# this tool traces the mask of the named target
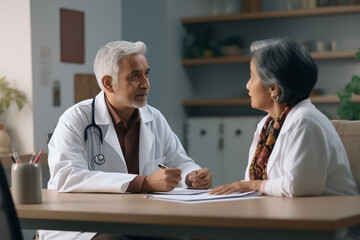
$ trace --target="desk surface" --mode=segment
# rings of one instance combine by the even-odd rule
[[[114,194],[92,193],[58,193],[53,190],[43,190],[43,204],[16,205],[17,214],[21,220],[37,220],[78,221],[84,223],[99,222],[103,223],[149,224],[161,226],[183,226],[217,228],[265,229],[313,231],[334,231],[353,226],[360,225],[360,197],[347,196],[286,198],[276,197],[269,197],[258,199],[196,204],[188,204],[145,199],[143,194]],[[39,228],[43,226],[33,226]]]

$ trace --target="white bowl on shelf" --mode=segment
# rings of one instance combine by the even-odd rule
[[[239,48],[241,47],[234,45],[230,45],[232,46],[221,46],[221,52],[223,56],[233,57],[236,56],[241,56],[243,52],[243,48]]]

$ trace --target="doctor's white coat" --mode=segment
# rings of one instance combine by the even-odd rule
[[[128,174],[127,168],[124,158],[104,97],[104,92],[100,92],[97,96],[95,102],[95,120],[97,125],[102,129],[104,141],[103,148],[103,153],[105,157],[105,163],[102,171],[90,171],[88,167],[88,159],[90,154],[86,151],[84,137],[84,130],[91,122],[92,106],[91,108],[92,99],[83,101],[71,107],[61,116],[54,132],[48,145],[49,149],[49,159],[50,179],[48,183],[48,189],[55,189],[60,192],[105,192],[124,193],[131,181],[135,178],[136,174]],[[157,165],[160,163],[172,168],[180,168],[182,171],[182,179],[180,185],[185,187],[185,177],[189,172],[201,168],[192,159],[188,157],[178,138],[172,131],[162,114],[154,108],[147,105],[139,110],[141,119],[140,124],[139,153],[139,174],[148,175],[159,169]],[[65,234],[59,235],[60,232],[44,231],[40,231],[40,239],[53,239],[58,235],[60,239],[90,239],[95,233],[84,233],[82,234],[69,232]]]
[[[359,194],[353,178],[345,149],[335,129],[330,121],[311,103],[309,98],[296,104],[287,116],[277,139],[268,161],[267,170],[268,180],[265,186],[265,190],[266,194],[276,196],[300,196],[323,195],[357,195]],[[249,180],[249,170],[261,130],[268,116],[266,116],[259,123],[250,149],[247,169],[245,172],[245,180]]]

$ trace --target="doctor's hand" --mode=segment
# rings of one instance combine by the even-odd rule
[[[146,176],[142,186],[142,191],[163,191],[165,192],[173,190],[178,184],[181,180],[181,173],[182,173],[181,169],[175,168],[163,168],[165,169],[160,169],[153,173],[153,174]]]
[[[187,185],[187,186],[200,189],[207,189],[211,187],[212,181],[212,174],[210,173],[208,168],[204,168],[196,170],[195,170],[189,173],[186,177],[185,182]]]
[[[209,194],[220,195],[225,195],[237,192],[238,193],[247,192],[249,191],[260,190],[261,184],[264,181],[262,180],[254,180],[250,181],[243,181],[233,182],[233,183],[220,186],[217,187],[209,191]]]

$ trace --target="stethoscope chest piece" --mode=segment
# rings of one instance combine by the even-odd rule
[[[101,165],[105,163],[105,158],[103,154],[99,154],[94,157],[94,161],[97,165]]]

